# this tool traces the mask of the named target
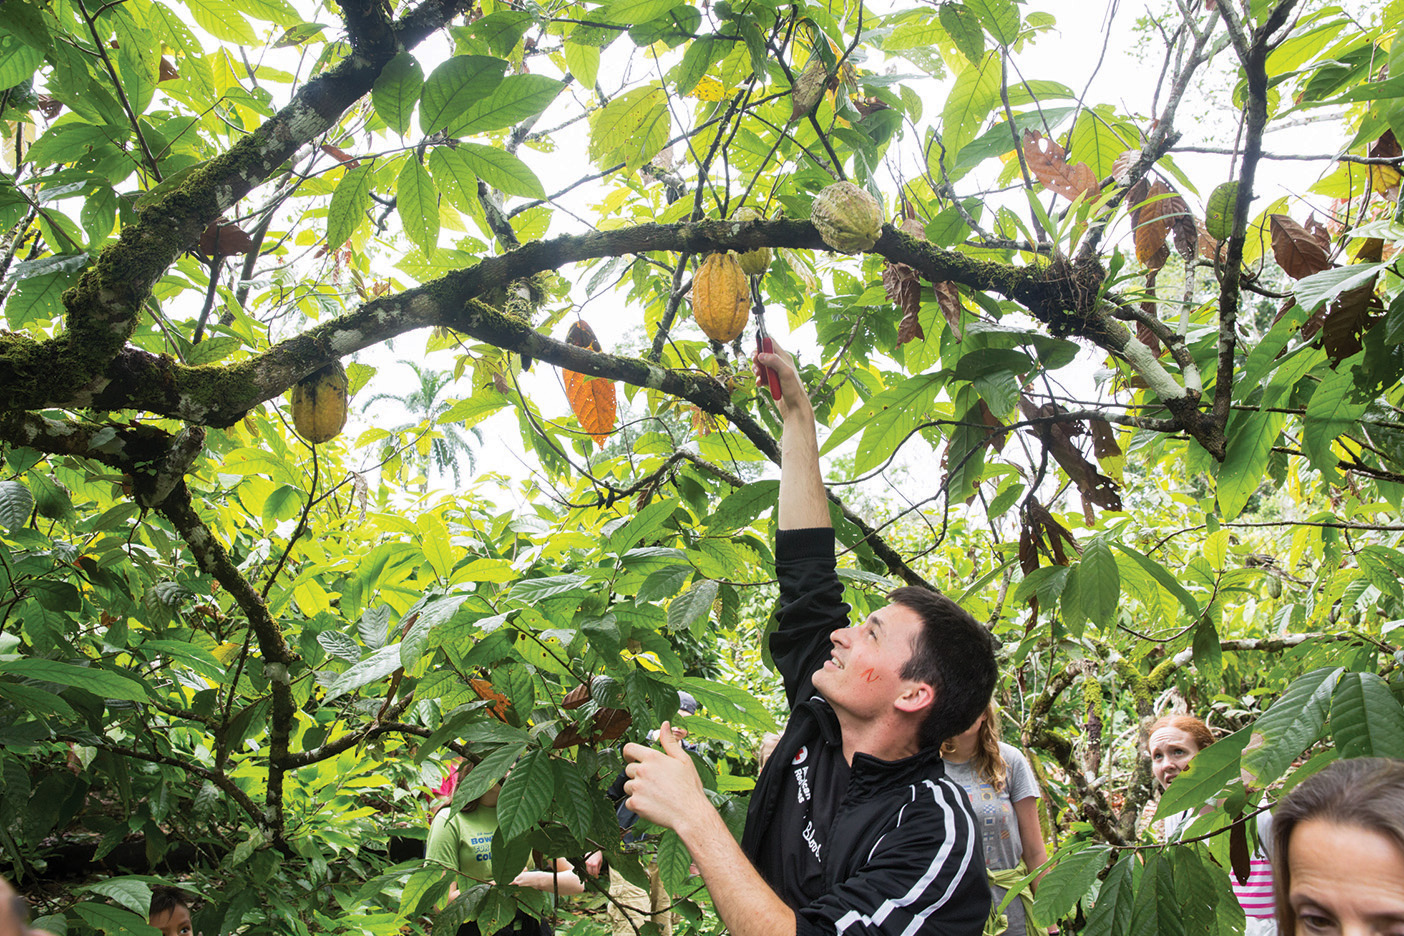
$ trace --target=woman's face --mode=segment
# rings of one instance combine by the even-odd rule
[[[1343,825],[1320,819],[1304,821],[1292,831],[1288,854],[1290,874],[1289,901],[1297,920],[1294,936],[1404,936],[1404,850],[1391,839],[1375,831],[1352,825]]]
[[[1190,733],[1172,726],[1164,726],[1151,733],[1148,743],[1154,777],[1162,788],[1166,788],[1178,775],[1186,769],[1190,761],[1200,750]]]

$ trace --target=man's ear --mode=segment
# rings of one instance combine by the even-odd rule
[[[930,684],[925,682],[912,681],[906,683],[906,687],[894,702],[894,706],[900,711],[910,714],[924,713],[935,702],[936,694],[934,689]]]

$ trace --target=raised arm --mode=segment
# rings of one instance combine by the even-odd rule
[[[831,526],[827,499],[820,468],[814,411],[790,355],[776,346],[775,353],[756,354],[757,365],[773,368],[779,375],[782,395],[778,404],[783,418],[781,476],[779,499],[779,528],[783,530],[827,527]]]

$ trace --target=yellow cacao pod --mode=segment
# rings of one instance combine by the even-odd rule
[[[826,186],[816,197],[812,205],[811,220],[825,243],[836,250],[846,253],[857,253],[872,249],[880,237],[883,218],[881,206],[870,194],[852,183],[845,181]]]
[[[338,360],[333,362],[298,382],[293,388],[291,404],[294,428],[306,441],[316,444],[325,443],[340,434],[346,422],[349,405],[349,382],[346,372]]]
[[[749,314],[750,296],[747,278],[736,258],[728,253],[715,253],[709,255],[701,264],[693,280],[692,301],[694,316],[702,330],[712,339],[725,342],[735,339],[745,327]]]
[[[761,276],[768,270],[772,256],[771,247],[761,247],[753,250],[738,253],[737,258],[743,272],[748,276]],[[764,220],[764,216],[757,209],[746,207],[737,210],[733,217],[736,221],[747,221]]]

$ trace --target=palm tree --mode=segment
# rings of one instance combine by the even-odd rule
[[[396,400],[410,415],[412,420],[390,430],[394,434],[432,432],[432,436],[427,454],[420,456],[418,446],[412,448],[412,458],[418,461],[425,476],[424,489],[432,469],[440,475],[451,473],[456,487],[461,478],[460,455],[466,459],[468,472],[475,468],[474,448],[482,442],[481,432],[476,427],[466,430],[455,424],[437,425],[437,420],[450,406],[440,395],[453,381],[449,373],[422,366],[411,360],[399,361],[413,370],[419,381],[419,386],[405,394],[378,393],[366,400],[365,409],[381,400]]]

